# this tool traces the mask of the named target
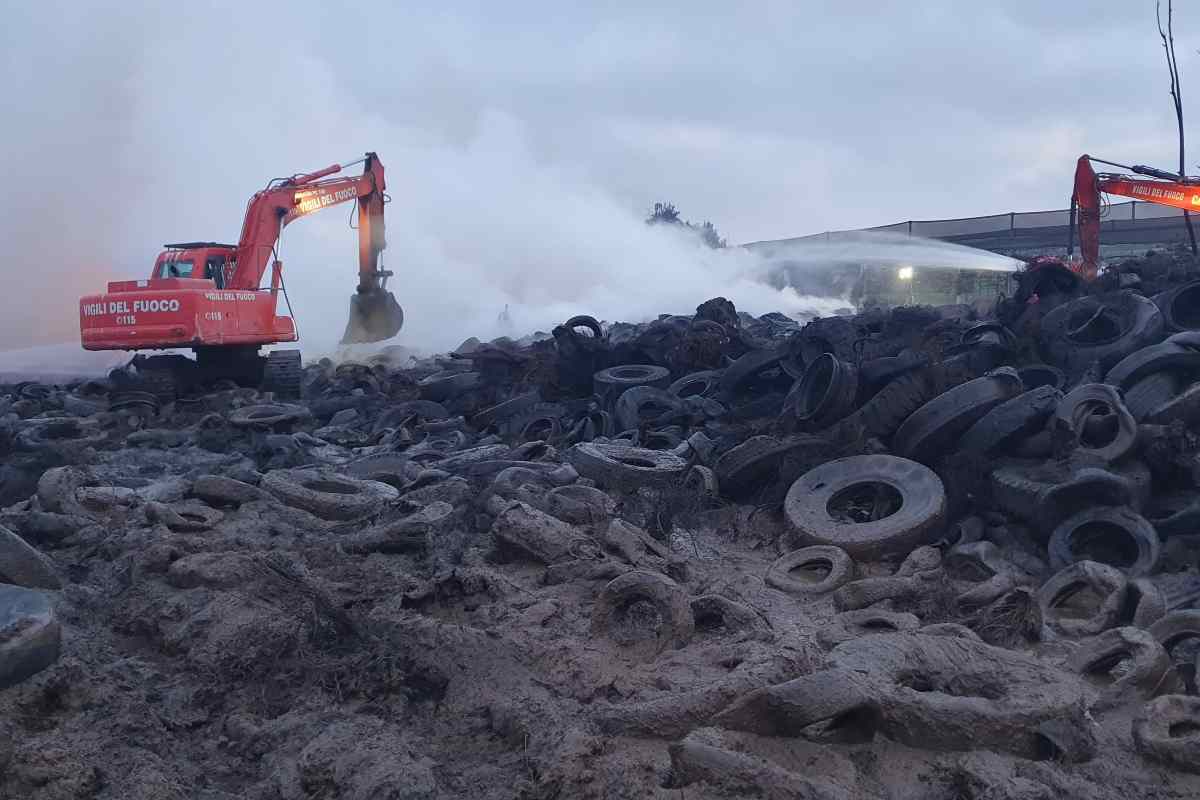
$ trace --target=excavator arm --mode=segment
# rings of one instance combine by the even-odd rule
[[[384,223],[385,181],[383,166],[375,153],[366,153],[362,175],[354,177],[327,177],[343,170],[343,165],[332,165],[321,170],[276,181],[252,197],[248,203],[234,265],[225,285],[236,289],[258,289],[272,257],[283,227],[304,216],[352,200],[358,203],[357,217],[359,236],[358,284],[351,302],[350,317],[343,339],[345,343],[378,341],[394,336],[403,325],[403,311],[385,285],[392,273],[379,269],[379,257],[386,244]]]
[[[1144,179],[1122,174],[1095,172],[1092,166],[1093,158],[1087,154],[1078,158],[1071,207],[1071,229],[1078,225],[1083,274],[1088,280],[1096,276],[1099,262],[1101,193],[1112,194],[1185,210],[1200,211],[1200,179],[1189,178],[1142,165],[1114,165],[1148,177]]]

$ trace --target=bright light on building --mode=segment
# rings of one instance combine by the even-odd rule
[[[913,276],[913,268],[910,266],[899,267],[898,274],[899,279],[905,281],[912,280]]]

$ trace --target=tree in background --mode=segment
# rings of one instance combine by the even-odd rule
[[[1158,30],[1166,56],[1170,79],[1170,93],[1173,99],[1178,128],[1179,156],[1179,180],[1185,180],[1185,142],[1180,81],[1174,47],[1173,30],[1173,7],[1172,0],[1168,0],[1168,18],[1166,30],[1164,31],[1161,18],[1161,1],[1156,0],[1156,18],[1158,25]],[[1193,255],[1197,254],[1197,243],[1189,212],[1185,209],[1183,213]]]
[[[656,202],[646,219],[646,223],[650,225],[665,224],[680,225],[697,234],[708,247],[715,249],[725,248],[727,244],[726,240],[720,236],[713,222],[706,220],[699,225],[682,219],[677,208],[670,202]]]

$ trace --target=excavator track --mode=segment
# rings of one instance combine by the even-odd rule
[[[272,392],[276,397],[299,398],[301,393],[302,376],[301,353],[297,349],[271,351],[266,358],[261,388],[265,392]]]

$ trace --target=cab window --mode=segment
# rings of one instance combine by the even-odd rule
[[[193,260],[176,260],[163,262],[160,271],[159,278],[191,278],[194,264]]]
[[[222,255],[208,257],[206,261],[205,268],[204,277],[215,281],[217,288],[224,288],[224,270],[226,263],[226,256]]]

